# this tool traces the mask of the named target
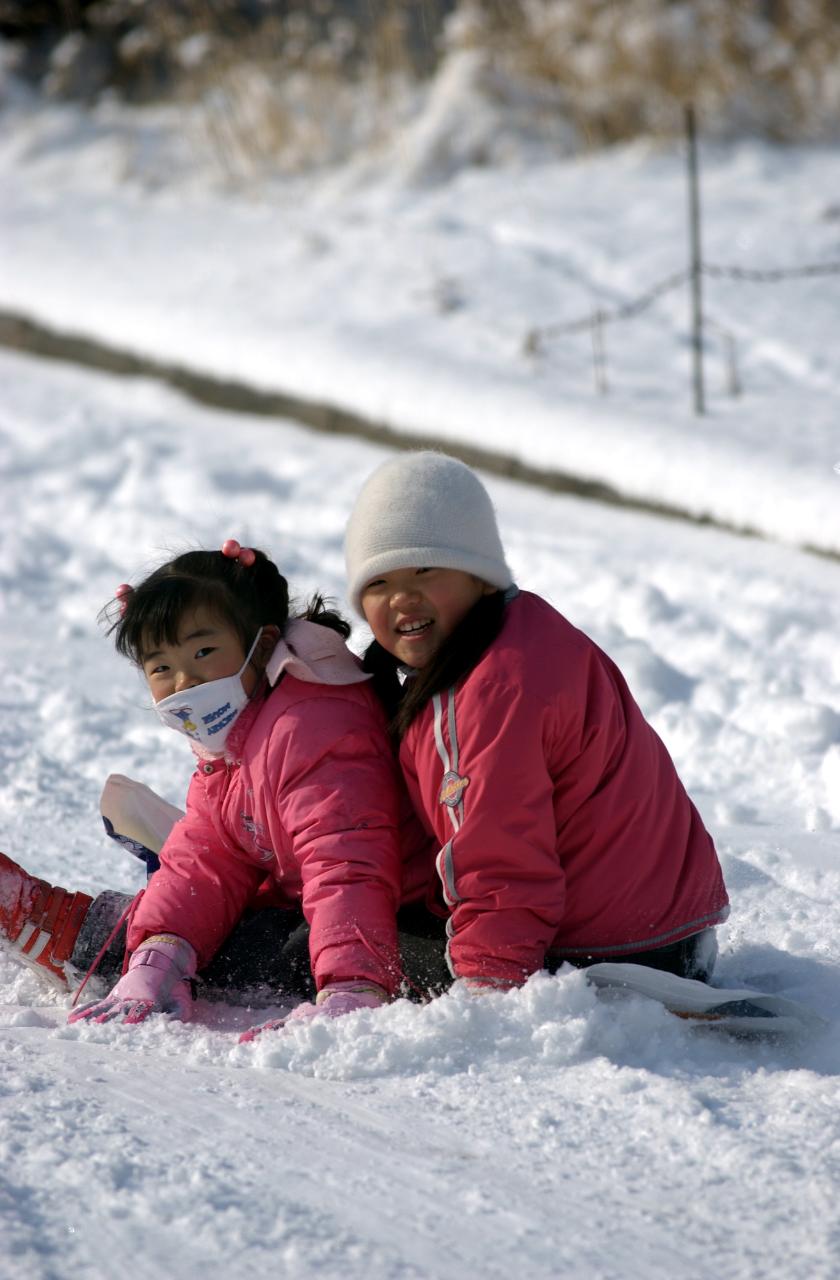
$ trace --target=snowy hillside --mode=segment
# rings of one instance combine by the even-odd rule
[[[840,553],[840,510],[832,467],[840,454],[836,420],[840,224],[840,153],[835,149],[786,149],[747,140],[727,148],[701,144],[704,258],[727,274],[705,277],[707,417],[698,421],[692,409],[689,285],[670,286],[636,314],[633,306],[688,269],[687,197],[684,147],[639,142],[573,160],[507,166],[450,171],[444,146],[458,117],[481,118],[467,73],[453,75],[384,160],[366,153],[324,173],[221,190],[195,135],[195,117],[162,109],[137,116],[108,102],[87,115],[71,107],[45,107],[9,81],[0,137],[1,309],[168,364],[342,407],[392,429],[470,445],[652,502],[794,543]],[[600,309],[608,318],[601,331],[602,365],[594,369],[591,318]],[[773,276],[807,267],[810,274]]]
[[[736,340],[742,395],[728,395],[727,343],[713,330],[707,367],[709,414],[695,419],[689,401],[688,300],[683,286],[605,331],[607,395],[594,388],[590,332],[526,345],[533,329],[624,306],[686,265],[683,155],[641,143],[576,160],[417,176],[451,115],[419,116],[405,167],[349,163],[341,172],[227,192],[197,163],[188,132],[105,104],[91,114],[41,104],[15,89],[0,112],[0,308],[166,362],[338,404],[391,426],[490,449],[766,534],[754,539],[488,479],[517,581],[546,596],[613,656],[672,754],[718,845],[733,906],[716,977],[801,999],[830,1021],[825,1035],[798,1043],[740,1042],[684,1023],[642,998],[598,998],[579,972],[535,976],[522,991],[475,1000],[456,990],[424,1008],[404,1002],[243,1047],[236,1040],[255,1010],[203,1002],[192,1025],[66,1026],[66,1004],[0,952],[0,1280],[118,1280],[155,1273],[187,1280],[464,1280],[672,1280],[833,1280],[840,1268],[836,1208],[840,1166],[840,565],[792,544],[840,553],[838,345],[840,277],[828,273],[764,283],[709,278],[708,314]],[[186,746],[159,726],[136,674],[114,655],[95,618],[119,582],[135,579],[169,553],[234,537],[273,553],[301,598],[318,588],[342,601],[342,528],[359,485],[385,453],[384,447],[199,407],[153,381],[113,378],[3,351],[0,355],[0,660],[5,733],[0,740],[0,847],[45,879],[90,892],[141,887],[140,866],[102,834],[97,799],[108,772],[131,774],[179,803],[192,766]],[[836,152],[747,144],[703,150],[707,261],[766,269],[840,259],[840,163]]]
[[[491,482],[518,579],[547,595],[615,655],[672,752],[718,842],[734,907],[723,934],[719,977],[802,998],[833,1022],[823,1039],[792,1046],[738,1043],[693,1030],[638,997],[618,1004],[598,1000],[579,973],[534,978],[523,991],[476,1002],[454,992],[424,1009],[404,1003],[251,1047],[237,1046],[234,1032],[254,1019],[253,1011],[205,1004],[190,1027],[65,1027],[65,1005],[0,952],[0,1152],[2,1159],[3,1280],[118,1278],[152,1266],[187,1280],[211,1277],[534,1277],[832,1277],[838,1261],[832,1225],[837,1181],[840,935],[840,706],[835,639],[840,622],[840,568],[800,553]],[[234,534],[272,549],[302,595],[318,585],[341,594],[341,529],[355,492],[382,450],[196,409],[147,383],[125,383],[4,355],[0,442],[5,500],[0,518],[3,689],[9,732],[1,745],[0,832],[3,846],[44,877],[85,890],[140,887],[139,865],[100,833],[97,795],[109,770],[140,777],[177,802],[191,770],[188,750],[153,719],[137,676],[113,655],[94,618],[117,584],[172,550]]]

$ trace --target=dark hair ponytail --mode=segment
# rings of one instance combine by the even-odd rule
[[[506,602],[504,593],[499,591],[480,598],[443,643],[428,665],[401,685],[397,674],[399,662],[374,640],[364,654],[363,669],[373,674],[372,683],[389,716],[391,731],[395,738],[401,739],[413,721],[435,694],[452,686],[469,673],[499,634],[503,626]]]
[[[350,636],[352,628],[349,622],[335,610],[328,608],[325,598],[319,593],[311,598],[304,612],[299,615],[303,620],[310,621],[336,631],[346,640]]]
[[[273,562],[261,551],[253,548],[254,559],[249,565],[219,551],[193,551],[182,554],[158,568],[137,586],[106,607],[102,614],[110,621],[107,634],[113,634],[117,651],[139,665],[146,645],[176,644],[184,610],[200,605],[205,606],[237,632],[244,651],[248,651],[261,627],[274,625],[283,633],[289,618],[289,593],[287,581]],[[327,609],[321,596],[315,596],[302,617],[337,631],[345,638],[350,634],[349,624],[338,614]],[[121,612],[113,619],[113,609],[118,602]]]

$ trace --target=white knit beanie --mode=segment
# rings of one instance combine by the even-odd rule
[[[380,466],[367,480],[358,497],[346,528],[345,549],[349,601],[361,615],[361,594],[365,584],[378,575],[398,569],[414,567],[439,567],[463,570],[503,590],[512,585],[513,577],[506,563],[491,498],[476,474],[463,462],[441,453],[426,451],[401,454]]]

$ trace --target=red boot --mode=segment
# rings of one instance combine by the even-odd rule
[[[70,960],[82,922],[92,901],[90,896],[79,892],[73,893],[32,876],[0,852],[0,938],[9,942],[16,957],[23,963],[33,968],[55,986],[68,991],[70,986],[64,965]]]

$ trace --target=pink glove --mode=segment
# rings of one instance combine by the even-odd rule
[[[195,976],[196,952],[187,941],[174,935],[152,935],[140,945],[131,957],[127,971],[107,996],[72,1011],[67,1020],[71,1023],[83,1020],[102,1023],[117,1019],[129,1025],[144,1021],[151,1013],[165,1013],[184,1021],[190,1018],[193,995],[190,980]]]
[[[315,1003],[301,1003],[286,1018],[274,1019],[249,1029],[240,1036],[239,1043],[249,1043],[266,1031],[280,1030],[293,1023],[304,1023],[323,1016],[334,1018],[365,1008],[375,1008],[388,1001],[388,994],[384,989],[373,983],[334,983],[324,987],[318,994]]]

